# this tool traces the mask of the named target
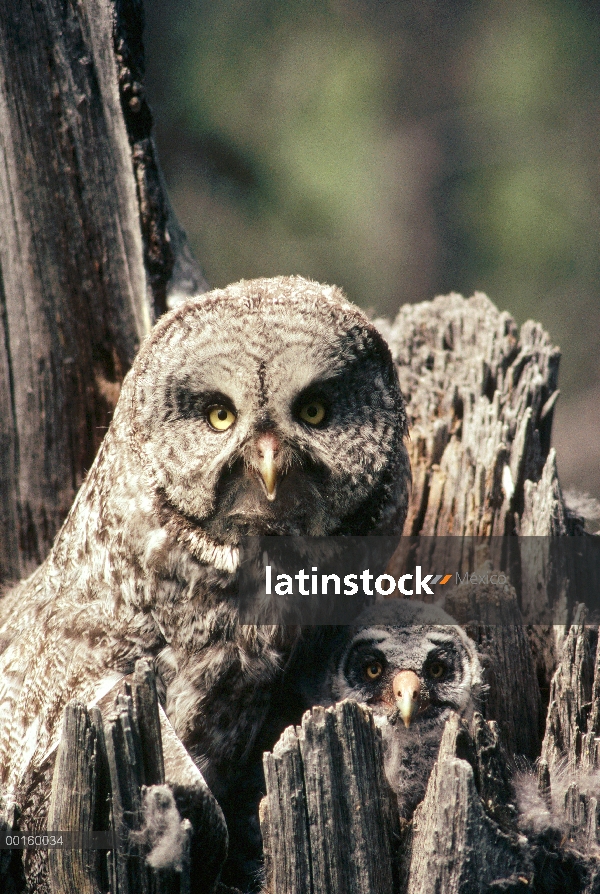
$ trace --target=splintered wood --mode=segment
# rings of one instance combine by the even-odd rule
[[[51,849],[48,853],[49,890],[54,894],[186,894],[193,891],[209,894],[215,890],[227,850],[227,835],[223,815],[197,769],[188,767],[178,754],[172,757],[170,736],[162,734],[154,676],[147,661],[139,661],[124,693],[118,694],[113,712],[104,719],[99,709],[71,702],[66,709],[63,734],[56,759],[48,826],[81,840],[81,846]],[[93,832],[105,832],[109,843],[92,849],[85,844]]]
[[[557,382],[560,353],[539,324],[529,321],[519,329],[508,312],[500,312],[484,294],[478,293],[466,300],[457,293],[401,308],[393,324],[381,319],[376,322],[389,344],[398,367],[401,387],[407,399],[410,428],[409,450],[413,476],[413,493],[404,533],[427,535],[484,535],[565,533],[566,527],[550,437],[554,406],[558,396]],[[536,487],[544,475],[546,479],[539,494]]]
[[[345,701],[332,708],[317,707],[306,713],[299,728],[288,728],[272,753],[265,754],[264,764],[268,795],[261,805],[261,828],[265,845],[268,890],[280,894],[326,894],[331,891],[349,894],[394,894],[394,859],[399,827],[395,798],[387,786],[383,773],[381,737],[375,727],[371,713],[355,702]]]
[[[448,722],[424,799],[410,823],[392,841],[392,890],[401,894],[468,894],[472,892],[550,890],[591,892],[598,880],[598,806],[600,787],[590,783],[590,771],[600,777],[600,662],[596,632],[584,629],[581,618],[557,633],[550,624],[561,612],[569,622],[578,571],[560,551],[549,552],[548,536],[582,533],[582,523],[565,509],[550,441],[552,417],[557,397],[558,351],[538,323],[527,322],[519,331],[510,314],[500,313],[483,294],[466,300],[457,294],[401,309],[395,322],[376,321],[390,345],[408,403],[413,489],[404,535],[419,535],[418,544],[401,545],[387,569],[394,575],[401,573],[409,550],[412,562],[439,557],[439,570],[444,570],[442,536],[472,536],[487,541],[480,558],[483,567],[493,567],[492,536],[518,534],[519,579],[500,586],[460,584],[445,605],[476,641],[484,658],[488,692],[468,728],[455,717]],[[343,815],[333,813],[323,789],[309,794],[300,744],[302,731],[287,729],[272,755],[265,755],[267,796],[261,808],[269,893],[308,894],[354,890],[337,883],[334,869],[320,888],[313,880],[313,863],[329,853],[327,841],[352,842]],[[317,817],[327,816],[333,832],[310,837],[308,797],[317,798],[312,810]],[[560,658],[560,665],[552,681],[545,736],[539,684],[546,687]],[[537,768],[515,772],[514,760],[535,759],[543,751]],[[349,796],[339,795],[343,772],[330,790],[348,804]],[[334,848],[329,858],[335,864],[340,858]]]

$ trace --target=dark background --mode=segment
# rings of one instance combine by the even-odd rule
[[[600,497],[600,4],[573,0],[497,0],[475,3],[435,0],[146,0],[147,85],[156,123],[156,138],[172,201],[212,287],[244,278],[293,272],[342,286],[353,301],[378,313],[393,315],[400,304],[428,299],[439,293],[484,291],[520,323],[531,317],[541,321],[563,352],[554,439],[563,487]],[[600,517],[600,503],[587,505],[588,517]]]

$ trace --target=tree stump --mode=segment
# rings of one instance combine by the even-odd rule
[[[572,516],[564,504],[550,442],[552,412],[557,398],[558,352],[538,324],[526,323],[519,332],[510,315],[498,312],[483,294],[467,300],[455,295],[403,308],[394,322],[377,321],[391,345],[411,418],[410,449],[414,486],[404,534],[420,537],[400,545],[387,570],[398,576],[408,557],[431,568],[433,559],[449,553],[445,535],[478,538],[483,547],[481,564],[494,567],[494,537],[516,535],[519,578],[500,587],[464,583],[452,590],[445,607],[465,626],[483,654],[489,689],[480,714],[476,714],[468,731],[456,718],[448,722],[425,796],[403,838],[394,890],[407,894],[468,894],[472,892],[591,891],[596,883],[600,785],[590,783],[589,769],[597,770],[600,753],[600,662],[595,631],[586,630],[577,607],[577,572],[547,538],[583,533],[582,520]],[[301,733],[287,729],[272,755],[265,755],[267,795],[261,818],[272,892],[285,880],[285,893],[312,892],[307,874],[291,862],[290,852],[306,854],[307,842],[299,816],[306,811],[306,795],[296,743]],[[272,766],[296,747],[294,774],[274,774]],[[274,820],[286,809],[286,829],[299,828],[300,844],[291,836],[278,836]],[[336,817],[328,837],[344,842],[352,840],[342,817]],[[535,759],[542,753],[537,769],[515,773],[514,755]],[[551,694],[544,734],[542,695]],[[567,626],[550,626],[559,609]],[[300,867],[311,867],[310,852]],[[319,890],[346,891],[334,885]],[[337,855],[328,856],[335,867]]]
[[[172,739],[161,731],[168,721],[161,722],[153,675],[147,661],[139,661],[125,692],[118,694],[114,710],[103,720],[100,710],[73,702],[66,708],[63,734],[55,763],[48,828],[66,833],[70,846],[48,850],[49,889],[52,894],[184,894],[192,890],[201,894],[211,894],[217,889],[219,873],[227,852],[227,834],[223,814],[191,760],[173,752]],[[163,738],[166,756],[163,761]]]
[[[404,532],[406,536],[542,534],[567,533],[569,523],[556,476],[555,457],[550,445],[553,410],[558,397],[557,380],[560,354],[540,325],[529,320],[519,329],[508,312],[500,312],[486,296],[479,292],[467,300],[455,293],[415,305],[403,305],[394,321],[375,321],[389,343],[398,368],[401,387],[407,399],[410,425],[409,449],[413,474],[413,496]]]
[[[527,883],[532,879],[531,863],[527,847],[520,841],[514,830],[502,829],[484,810],[482,796],[489,785],[489,766],[482,766],[485,750],[477,748],[475,761],[479,762],[480,786],[476,785],[474,768],[461,754],[459,738],[463,731],[457,717],[448,720],[441,743],[438,759],[431,775],[425,798],[415,813],[406,860],[407,894],[427,894],[438,891],[448,894],[484,891],[494,882],[512,877],[522,877]],[[508,792],[499,791],[496,785],[493,796],[501,802]],[[493,739],[493,727],[484,730]]]
[[[383,774],[381,737],[369,711],[354,702],[347,701],[327,709],[317,707],[303,717],[301,727],[287,729],[273,752],[264,755],[267,796],[261,807],[261,826],[266,854],[267,889],[280,894],[394,894],[394,864],[399,828],[395,799],[388,788]]]

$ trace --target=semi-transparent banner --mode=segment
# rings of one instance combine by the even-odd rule
[[[497,537],[485,540],[472,537],[426,537],[404,538],[380,537],[246,537],[240,545],[238,598],[243,624],[350,625],[365,607],[387,599],[407,599],[439,605],[460,622],[491,624],[569,624],[578,605],[585,604],[587,623],[600,624],[600,538],[591,536],[571,537]]]

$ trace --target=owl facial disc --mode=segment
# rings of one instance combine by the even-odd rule
[[[406,414],[393,359],[383,337],[362,312],[344,299],[341,291],[296,277],[240,283],[193,298],[162,317],[141,350],[120,404],[136,422],[129,428],[122,408],[124,437],[129,438],[143,474],[158,495],[161,518],[180,543],[210,542],[235,546],[241,537],[257,535],[316,536],[400,532],[406,513],[410,475],[408,456],[403,440],[406,430]]]

